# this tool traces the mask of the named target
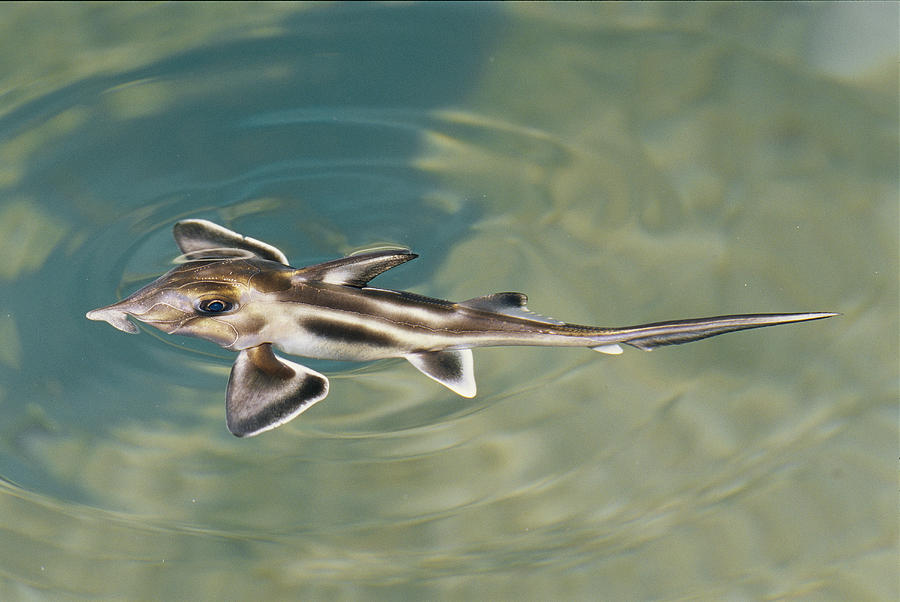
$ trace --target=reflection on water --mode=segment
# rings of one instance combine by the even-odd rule
[[[219,7],[213,16],[200,6],[14,8],[0,40],[9,71],[0,100],[0,394],[0,597],[252,598],[398,596],[424,598],[645,598],[808,595],[830,598],[897,598],[894,448],[897,435],[897,341],[897,264],[897,158],[896,42],[885,55],[867,43],[869,61],[850,74],[828,53],[808,54],[846,11],[806,5],[526,5]],[[150,333],[133,338],[83,319],[84,311],[124,296],[172,265],[171,224],[183,217],[203,217],[274,244],[301,266],[380,244],[408,245],[421,258],[378,277],[377,284],[455,300],[503,290],[523,290],[534,310],[576,322],[612,325],[731,312],[838,310],[843,318],[612,358],[577,350],[510,348],[475,352],[479,397],[458,399],[399,360],[358,365],[310,361],[334,382],[329,398],[287,426],[252,440],[236,440],[224,428],[223,392],[232,356],[208,343]],[[859,24],[896,21],[896,5],[860,7]],[[69,24],[47,45],[47,14]]]

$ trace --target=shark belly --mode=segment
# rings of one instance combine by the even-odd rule
[[[305,285],[289,298],[275,296],[257,300],[251,312],[257,335],[246,339],[246,347],[268,342],[288,354],[319,359],[365,361],[408,356],[422,353],[501,345],[588,346],[591,339],[586,332],[564,331],[557,325],[473,310],[454,303],[407,293],[374,288],[352,289],[326,284]]]
[[[277,318],[269,320],[260,335],[287,354],[320,359],[366,361],[398,357],[445,348],[450,340],[447,336],[425,328],[396,321],[384,316],[365,314],[345,310],[318,308],[298,304],[286,311],[283,306]]]
[[[497,327],[497,323],[482,324],[463,315],[458,315],[442,324],[411,324],[381,316],[364,316],[342,312],[324,312],[320,309],[313,314],[299,317],[289,335],[270,337],[274,345],[289,354],[322,359],[364,361],[401,357],[427,352],[466,349],[488,346],[546,345],[551,346],[589,346],[591,338],[527,330],[505,330]]]
[[[291,336],[283,337],[273,342],[275,346],[289,354],[320,359],[356,361],[368,361],[403,356],[416,351],[419,345],[408,339],[404,341],[387,334],[383,328],[372,328],[359,323],[349,329],[344,323],[319,317],[302,324]]]

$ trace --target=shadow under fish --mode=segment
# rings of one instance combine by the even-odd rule
[[[128,315],[165,333],[197,337],[238,353],[226,391],[227,428],[238,437],[253,436],[288,422],[328,395],[329,381],[324,375],[274,354],[273,346],[288,354],[322,359],[363,361],[402,357],[427,376],[465,398],[476,396],[472,351],[476,347],[516,345],[582,347],[609,354],[620,354],[624,344],[648,351],[660,346],[690,342],[733,331],[839,316],[833,312],[731,315],[660,322],[620,328],[607,328],[566,323],[529,312],[524,293],[504,292],[453,302],[367,286],[380,273],[418,257],[405,248],[359,254],[299,269],[289,266],[286,256],[272,245],[237,233],[209,221],[193,219],[176,222],[173,236],[184,254],[184,262],[120,302],[87,312],[87,319],[105,321],[123,332],[138,333]]]

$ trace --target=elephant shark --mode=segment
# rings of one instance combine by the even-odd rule
[[[329,381],[325,375],[275,354],[274,347],[289,355],[336,360],[364,361],[403,357],[422,373],[465,398],[476,396],[472,349],[476,347],[522,345],[587,348],[608,354],[622,354],[622,344],[648,351],[661,346],[684,343],[735,331],[839,316],[832,312],[727,315],[608,328],[567,323],[530,312],[523,293],[501,292],[454,303],[407,292],[369,287],[369,282],[383,272],[418,257],[405,248],[362,253],[298,269],[290,266],[285,255],[276,247],[205,220],[189,219],[174,224],[174,237],[183,254],[179,265],[119,302],[87,312],[87,319],[102,321],[133,335],[139,331],[128,315],[163,332],[201,338],[237,353],[226,392],[226,420],[229,431],[239,437],[254,436],[290,421],[328,395]]]

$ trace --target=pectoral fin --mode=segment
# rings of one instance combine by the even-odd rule
[[[268,343],[240,352],[231,371],[226,398],[226,416],[228,429],[238,437],[253,436],[276,427],[291,420],[327,395],[329,386],[328,379],[323,375],[308,368],[276,356]]]
[[[474,378],[473,357],[470,349],[418,353],[405,356],[408,361],[425,375],[464,397],[470,398],[476,396],[476,383]]]
[[[252,253],[264,259],[288,265],[287,259],[283,252],[271,245],[253,238],[247,237],[209,221],[200,219],[181,220],[174,225],[173,233],[176,243],[185,254],[224,248],[241,249]]]

